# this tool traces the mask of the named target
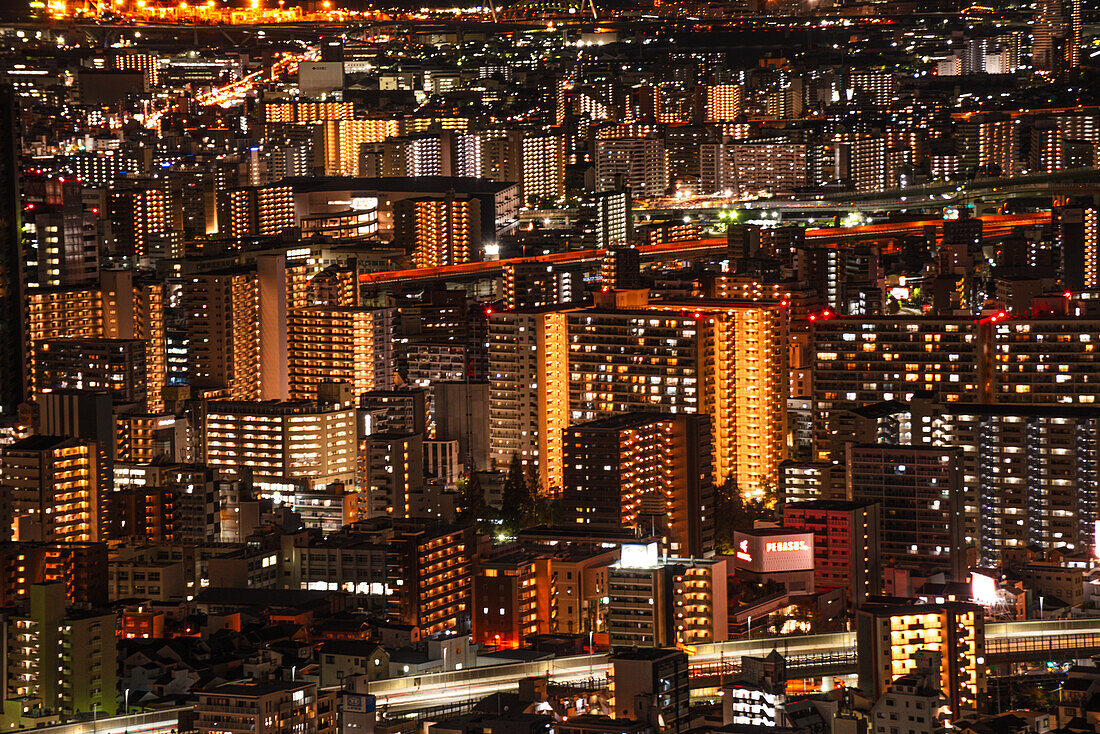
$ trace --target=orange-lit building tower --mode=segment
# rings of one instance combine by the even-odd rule
[[[196,458],[224,473],[232,474],[247,466],[256,478],[308,478],[319,485],[339,481],[351,485],[355,480],[356,458],[355,409],[337,406],[322,406],[300,401],[277,402],[211,401],[200,411],[199,430],[203,449]]]
[[[329,176],[361,176],[359,164],[361,146],[365,143],[381,142],[388,138],[400,134],[400,120],[378,119],[357,120],[349,119],[327,119],[323,121],[322,142],[325,174]]]
[[[940,656],[941,689],[950,701],[952,714],[956,716],[977,710],[978,702],[986,690],[984,620],[983,609],[978,604],[952,603],[894,607],[869,607],[857,612],[857,631],[859,650],[859,687],[876,698],[882,695],[893,680],[914,670],[919,656],[923,651],[937,652]]]
[[[562,477],[562,431],[569,426],[568,397],[568,351],[566,311],[559,309],[544,309],[535,311],[511,311],[491,314],[489,324],[490,400],[490,463],[501,471],[506,470],[515,455],[523,467],[537,471],[545,489],[561,487],[561,483],[553,484],[553,479]]]
[[[706,415],[669,415],[647,412],[622,414],[570,427],[564,434],[564,481],[562,497],[565,523],[607,528],[633,527],[660,536],[665,553],[678,557],[701,557],[713,554],[714,518],[713,476],[710,420]]]
[[[103,332],[103,314],[99,288],[92,287],[62,288],[40,289],[28,292],[26,296],[26,333],[24,355],[28,368],[25,375],[27,396],[33,396],[37,389],[35,366],[38,344],[42,341],[53,339],[81,337],[100,337]]]
[[[99,540],[100,499],[97,463],[98,454],[95,442],[69,438],[36,435],[18,441],[4,449],[0,462],[3,472],[2,489],[10,505],[12,537],[16,540],[82,542]]]
[[[26,299],[26,339],[24,348],[27,361],[26,386],[27,394],[33,396],[37,390],[36,357],[39,343],[46,340],[76,338],[138,339],[145,343],[146,400],[149,409],[155,411],[163,409],[163,388],[166,382],[165,339],[162,284],[157,282],[135,282],[129,271],[102,271],[100,287],[38,289],[28,292]]]
[[[472,616],[474,641],[491,647],[502,648],[518,648],[529,636],[556,631],[557,591],[555,580],[550,571],[551,561],[549,557],[520,550],[513,550],[479,562],[479,567],[473,578]]]
[[[743,93],[740,85],[732,84],[717,84],[706,86],[706,122],[736,122],[742,113],[742,101]]]
[[[257,193],[257,229],[259,235],[280,235],[284,230],[295,226],[294,193],[292,186],[274,185],[260,188]]]
[[[184,300],[189,316],[188,328],[191,345],[188,356],[193,387],[220,391],[227,397],[242,400],[280,400],[288,397],[286,320],[288,289],[288,275],[282,255],[265,255],[258,258],[254,266],[200,273],[188,278],[184,285]]]
[[[141,340],[145,345],[146,404],[149,411],[160,411],[164,409],[163,391],[167,378],[166,353],[166,337],[164,321],[163,284],[159,282],[134,282],[132,273],[128,271],[103,271],[101,278],[101,298],[103,318],[103,336],[107,338]]]
[[[786,412],[788,343],[785,307],[781,302],[705,300],[649,302],[646,290],[596,292],[593,308],[503,312],[490,318],[490,460],[503,469],[516,453],[523,465],[536,468],[545,489],[563,487],[562,431],[570,424],[630,412],[706,414],[711,417],[714,482],[733,476],[741,490],[751,495],[763,492],[786,457]]]
[[[109,191],[108,208],[112,234],[111,250],[117,254],[133,258],[135,262],[147,261],[149,254],[148,247],[151,236],[183,231],[183,211],[182,198],[179,188],[162,181],[136,182],[128,187]]]
[[[713,473],[716,483],[732,476],[743,493],[762,494],[786,456],[786,411],[788,347],[785,307],[781,303],[706,300],[649,302],[645,291],[612,291],[596,294],[593,308],[568,313],[569,418],[573,421],[594,419],[618,413],[637,411],[707,414],[712,419]]]
[[[317,306],[292,311],[289,316],[288,335],[289,390],[291,399],[316,400],[317,385],[323,382],[346,382],[352,386],[353,394],[357,396],[369,391],[390,389],[393,384],[392,351],[393,310]]]
[[[480,201],[473,197],[464,197],[450,194],[439,198],[429,197],[400,200],[394,203],[394,219],[395,239],[406,247],[412,248],[412,258],[416,267],[436,267],[466,263],[471,260],[471,254],[481,245],[481,216]]]

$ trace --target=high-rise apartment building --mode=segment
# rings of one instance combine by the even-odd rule
[[[359,454],[358,481],[363,514],[367,517],[390,517],[403,518],[423,516],[423,492],[425,480],[424,445],[423,434],[413,433],[377,431],[362,439]]]
[[[711,417],[715,482],[732,477],[743,493],[761,493],[786,455],[787,330],[783,305],[769,302],[671,301],[649,302],[644,291],[612,291],[596,294],[593,308],[568,312],[569,420],[583,421],[625,412],[699,413]]]
[[[1096,543],[1097,498],[1094,478],[1100,470],[1097,442],[1100,437],[1100,409],[1089,405],[939,403],[916,401],[909,406],[913,443],[959,448],[965,501],[965,524],[968,542],[977,545],[981,564],[994,567],[1005,561],[1005,554],[1025,547],[1072,552],[1091,552]]]
[[[934,569],[945,570],[956,580],[963,580],[966,562],[963,522],[963,498],[961,452],[959,448],[847,443],[846,454],[848,498],[861,503],[875,502],[879,504],[879,553],[883,563],[904,568]]]
[[[786,455],[787,332],[784,308],[780,303],[716,301],[649,301],[644,291],[610,291],[595,294],[595,305],[589,309],[495,313],[490,322],[491,452],[499,467],[507,466],[513,454],[534,466],[546,487],[563,487],[562,431],[570,422],[589,421],[619,413],[642,412],[704,414],[711,418],[715,482],[732,476],[744,493],[761,493]]]
[[[728,639],[729,628],[727,579],[731,571],[726,558],[706,559],[659,556],[656,542],[622,544],[620,561],[607,568],[607,613],[606,620],[609,643],[613,649],[680,647],[686,645],[707,644]]]
[[[15,540],[75,542],[99,541],[100,537],[100,513],[104,511],[98,466],[98,452],[95,442],[82,439],[36,435],[18,441],[4,448],[0,456],[3,477],[0,483],[4,503],[9,509],[11,535]]]
[[[135,280],[130,271],[106,270],[101,273],[100,286],[100,295],[103,323],[102,336],[109,339],[139,340],[144,343],[145,399],[148,411],[158,412],[164,409],[164,388],[167,382],[166,337],[164,318],[164,283],[157,281]]]
[[[28,182],[26,196],[28,203],[24,216],[24,247],[27,271],[26,284],[27,288],[88,285],[96,283],[99,272],[99,254],[95,213],[85,210],[82,198],[82,187],[79,179],[44,179]]]
[[[403,623],[418,626],[425,637],[444,631],[459,631],[469,624],[474,542],[474,529],[427,525],[420,521],[412,521],[405,525],[395,522],[393,539],[389,541],[388,558],[389,573],[388,584],[394,593],[387,597],[387,614]]]
[[[558,592],[551,571],[551,559],[547,555],[521,550],[511,550],[480,560],[472,582],[472,626],[474,642],[493,648],[518,648],[532,636],[555,631],[557,627],[555,598]]]
[[[1035,6],[1035,14],[1032,26],[1032,67],[1037,71],[1050,75],[1056,75],[1080,66],[1081,40],[1081,0],[1040,0]]]
[[[713,554],[714,498],[710,418],[704,415],[670,415],[655,413],[625,413],[567,428],[564,435],[564,483],[561,491],[565,523],[611,528],[632,527],[661,538],[665,553],[678,557],[700,557]]]
[[[516,456],[524,468],[537,469],[546,487],[562,485],[549,485],[550,477],[561,476],[563,462],[559,446],[561,433],[568,425],[567,346],[566,313],[560,310],[543,309],[531,311],[501,312],[492,314],[489,321],[490,435],[490,463],[503,472]]]
[[[288,322],[289,397],[296,400],[316,400],[317,385],[326,382],[344,382],[350,385],[355,396],[374,390],[388,390],[393,384],[393,309],[368,309],[328,306],[290,310]]]
[[[150,411],[163,409],[163,388],[166,380],[165,339],[162,283],[135,281],[129,271],[104,270],[100,286],[69,288],[36,289],[27,293],[25,344],[23,348],[28,366],[25,376],[27,394],[32,395],[37,391],[37,347],[46,340],[98,338],[140,340],[145,344],[146,399]]]
[[[145,343],[139,340],[88,338],[48,340],[40,342],[36,358],[37,389],[39,394],[60,390],[108,391],[117,404],[146,404]]]
[[[909,401],[916,393],[931,390],[947,403],[963,400],[979,401],[989,390],[988,376],[983,367],[987,353],[979,334],[980,326],[968,318],[847,317],[838,319],[825,312],[812,314],[813,392],[814,442],[817,459],[839,459],[843,452],[842,441],[852,435],[855,417],[853,409],[884,400]]]
[[[783,508],[783,527],[813,532],[815,589],[819,591],[832,588],[842,588],[846,590],[848,601],[853,608],[860,606],[869,598],[881,592],[880,555],[880,505],[873,502],[862,502],[823,499],[786,503]]]
[[[196,427],[202,444],[198,459],[231,475],[247,467],[255,478],[306,478],[318,485],[341,481],[350,486],[354,483],[357,451],[355,409],[351,407],[321,405],[299,401],[277,402],[212,401],[204,404]]]
[[[109,250],[120,257],[132,258],[133,263],[148,264],[151,252],[151,239],[183,230],[183,202],[179,186],[167,180],[134,181],[124,188],[115,188],[108,192],[108,208],[112,237]]]
[[[736,122],[742,113],[743,95],[742,86],[735,84],[715,84],[706,86],[706,122]]]
[[[356,176],[361,175],[359,168],[361,146],[365,143],[381,142],[387,138],[399,134],[400,120],[376,119],[359,120],[353,119],[326,119],[323,123],[322,143],[325,174],[329,176]]]
[[[986,689],[985,630],[983,609],[978,605],[957,602],[942,604],[910,605],[895,607],[866,607],[857,613],[857,631],[859,650],[859,685],[862,690],[875,697],[881,696],[895,679],[913,672],[924,655],[930,650],[939,656],[940,688],[950,701],[952,714],[956,716],[978,710],[979,702]]]
[[[662,141],[656,137],[603,139],[596,142],[596,187],[598,191],[606,191],[628,186],[635,197],[654,197],[663,195],[668,187],[668,156]]]
[[[436,267],[469,262],[480,246],[482,237],[480,199],[449,194],[440,198],[427,197],[402,200],[394,203],[394,228],[396,240],[412,250],[412,258],[416,267]]]
[[[542,135],[538,136],[524,136],[521,142],[522,195],[527,202],[558,198],[565,195],[565,149],[563,137],[559,135]]]
[[[183,302],[187,311],[189,344],[188,363],[191,383],[194,387],[222,392],[227,397],[243,400],[275,400],[288,398],[287,335],[287,275],[282,255],[265,255],[258,258],[255,266],[195,274],[184,282]]]

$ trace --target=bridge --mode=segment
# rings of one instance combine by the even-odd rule
[[[611,675],[610,657],[606,652],[521,663],[511,663],[464,670],[388,679],[371,682],[369,691],[376,696],[379,708],[389,716],[398,717],[428,706],[443,706],[471,701],[497,692],[514,690],[522,678],[546,677],[550,683],[564,684],[605,679]],[[853,675],[856,671],[858,651],[855,632],[845,632],[748,639],[699,645],[689,659],[691,682],[693,689],[714,688],[725,677],[739,673],[742,657],[763,657],[776,650],[787,658],[790,678],[807,678]],[[985,627],[986,662],[990,664],[1031,661],[1080,659],[1100,652],[1100,618],[1014,622],[988,622]]]

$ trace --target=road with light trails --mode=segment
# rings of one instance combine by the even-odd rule
[[[514,690],[521,679],[546,676],[550,682],[561,683],[606,677],[611,673],[609,655],[602,654],[573,656],[526,663],[511,663],[450,672],[408,676],[371,682],[369,691],[376,696],[378,708],[393,716],[423,708],[475,700],[497,692]],[[689,663],[695,674],[718,663],[738,663],[743,656],[764,656],[775,650],[786,656],[807,657],[817,655],[824,657],[853,652],[856,648],[855,632],[832,633],[740,640],[698,646]],[[986,623],[987,648],[1016,640],[1037,639],[1049,642],[1049,650],[1074,650],[1073,644],[1061,645],[1059,639],[1069,643],[1083,635],[1095,635],[1100,646],[1100,619],[1080,619],[997,623]]]
[[[320,50],[318,46],[313,46],[297,54],[288,54],[281,57],[268,68],[256,71],[223,86],[214,88],[196,95],[195,102],[202,106],[230,106],[243,100],[245,96],[259,85],[274,81],[283,73],[294,73],[301,62],[315,60],[319,57]],[[168,107],[146,115],[143,120],[144,126],[151,129],[156,128],[160,120],[172,108]]]

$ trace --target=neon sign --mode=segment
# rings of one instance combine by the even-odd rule
[[[801,539],[796,541],[783,541],[769,542],[765,543],[765,552],[780,552],[803,551],[809,550],[808,544]]]
[[[749,540],[744,539],[739,542],[736,557],[741,560],[752,562],[753,558],[748,551]]]

